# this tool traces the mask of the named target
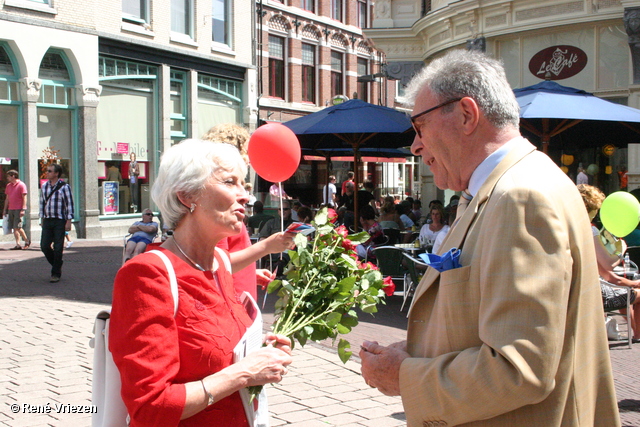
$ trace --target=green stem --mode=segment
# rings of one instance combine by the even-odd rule
[[[304,298],[305,297],[310,285],[317,276],[319,274],[319,270],[316,270],[316,271],[313,276],[307,283],[304,289],[303,290],[302,295],[296,300],[295,304],[291,310],[290,309],[289,313],[285,313],[285,321],[284,319],[285,324],[287,324],[293,315],[293,314],[297,309],[300,303]],[[280,323],[279,321],[275,323]]]

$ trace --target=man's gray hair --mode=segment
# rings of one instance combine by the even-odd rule
[[[512,89],[509,84],[501,61],[491,58],[482,52],[459,50],[451,50],[442,57],[436,59],[422,69],[410,82],[406,91],[406,105],[411,108],[415,103],[417,97],[421,90],[426,87],[442,102],[456,98],[469,97],[475,100],[481,111],[490,123],[497,128],[519,125],[519,107]],[[454,106],[447,106],[441,109],[445,112],[451,110]]]
[[[161,160],[158,174],[152,189],[152,198],[157,205],[167,226],[172,229],[176,227],[182,218],[190,209],[178,199],[178,194],[196,197],[202,192],[205,186],[219,170],[232,170],[236,167],[240,167],[243,179],[248,169],[237,148],[231,145],[220,142],[205,141],[196,139],[187,139],[169,148],[163,155]]]

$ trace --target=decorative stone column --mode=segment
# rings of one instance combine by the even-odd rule
[[[99,239],[103,237],[99,217],[100,212],[99,205],[98,182],[97,141],[97,108],[102,88],[101,86],[95,86],[77,85],[76,90],[76,97],[78,105],[78,159],[77,159],[79,182],[75,184],[78,188],[79,200],[73,201],[77,204],[80,215],[79,222],[76,232],[79,238]]]
[[[30,239],[35,242],[40,241],[41,228],[39,224],[39,185],[40,171],[38,165],[39,154],[37,151],[37,131],[38,121],[36,104],[39,97],[41,85],[41,80],[27,77],[20,79],[21,99],[25,100],[22,106],[22,125],[25,130],[23,134],[24,156],[23,160],[24,170],[20,170],[20,178],[27,185],[28,197],[28,211],[25,216],[23,225]]]

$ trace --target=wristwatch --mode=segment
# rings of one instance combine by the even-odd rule
[[[215,401],[214,397],[206,388],[203,380],[201,380],[201,383],[204,391],[208,399],[207,406],[211,406]]]

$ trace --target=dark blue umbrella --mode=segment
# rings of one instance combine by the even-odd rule
[[[283,123],[293,131],[299,138],[303,149],[318,150],[325,150],[333,148],[349,148],[355,151],[364,146],[368,147],[397,148],[410,146],[415,135],[409,118],[406,114],[390,108],[368,103],[358,99],[354,99],[335,106],[328,107],[314,113]]]
[[[354,156],[354,171],[358,171],[358,160],[362,148],[378,148],[395,149],[410,146],[415,136],[409,117],[405,113],[386,107],[368,103],[362,100],[354,99],[341,104],[325,108],[317,112],[283,123],[295,133],[300,141],[303,150],[309,150],[313,153],[325,153],[332,149],[350,149]],[[357,208],[357,192],[356,190],[354,204],[355,226],[357,230],[359,220]],[[357,172],[354,181],[357,189]]]
[[[597,146],[612,143],[618,145],[625,145],[630,142],[638,142],[640,139],[638,127],[634,123],[640,123],[640,110],[605,100],[583,90],[564,86],[552,81],[544,81],[535,85],[514,90],[520,108],[521,126],[528,131],[541,138],[545,152],[552,137],[562,133],[567,139],[574,140],[582,146]]]

